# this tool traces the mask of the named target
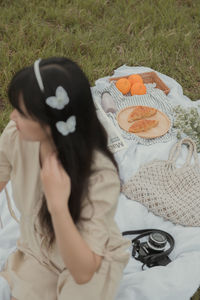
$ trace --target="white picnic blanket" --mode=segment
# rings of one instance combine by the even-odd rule
[[[119,198],[119,202],[115,218],[118,225],[121,231],[142,229],[149,228],[155,228],[167,231],[175,238],[175,247],[173,251],[170,255],[172,262],[168,265],[164,267],[155,267],[141,271],[141,263],[131,258],[124,271],[124,275],[118,290],[116,300],[189,300],[200,285],[200,228],[186,227],[174,224],[150,213],[144,206],[137,202],[130,200],[121,194]],[[176,137],[169,141],[146,146],[131,140],[126,140],[127,148],[115,153],[115,157],[119,165],[121,182],[127,181],[138,169],[140,165],[155,159],[167,159],[172,146],[176,141]],[[3,190],[0,194],[0,213],[4,227],[0,229],[0,268],[1,270],[9,254],[15,250],[15,246],[16,240],[19,235],[19,230],[16,221],[10,217],[7,207],[5,193]],[[157,72],[159,76],[170,89],[167,99],[173,104],[177,105],[179,104],[185,107],[190,106],[196,107],[200,101],[193,102],[183,94],[182,87],[174,80],[167,76]],[[139,73],[153,71],[152,69],[144,67],[132,67],[122,66],[115,71],[114,76],[122,76],[134,73]],[[10,292],[7,282],[0,276],[0,300],[10,300]],[[108,83],[108,77],[104,77],[96,81],[96,87],[102,87]],[[177,164],[181,166],[186,156],[186,149],[184,148]],[[12,202],[12,208],[14,206],[10,181],[7,186]]]

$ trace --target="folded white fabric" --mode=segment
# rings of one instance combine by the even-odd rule
[[[11,294],[9,286],[7,281],[2,277],[0,277],[0,293],[1,297],[0,299],[3,300],[10,300],[11,296]]]
[[[12,218],[8,209],[5,191],[4,189],[0,194],[0,209],[2,222],[2,226],[0,230],[0,271],[2,270],[8,257],[12,252],[16,250],[16,241],[19,236],[19,226],[17,222]],[[4,278],[0,276],[0,299],[3,300],[10,300],[11,295],[10,294],[10,289],[8,283]],[[13,199],[12,193],[11,182],[9,181],[6,187],[9,193],[11,201],[12,208],[14,209],[15,213],[18,217],[19,219],[19,213],[16,208]]]
[[[0,231],[0,269],[1,271],[3,267],[7,258],[11,252],[13,252],[16,248],[16,241],[19,236],[19,226],[17,222],[11,217],[8,207],[5,190],[3,190],[0,194],[0,208],[2,223],[2,227]],[[9,181],[6,187],[8,191],[10,197],[12,209],[13,209],[17,217],[19,218],[19,213],[16,207],[13,199],[12,192],[11,182]]]
[[[163,218],[156,216],[148,211],[143,205],[135,201],[130,200],[121,194],[116,215],[116,219],[121,231],[132,230],[136,230],[150,228],[154,228],[163,230],[171,234],[175,240],[175,247],[169,256],[172,261],[171,263],[164,267],[161,266],[155,267],[141,271],[142,263],[131,257],[127,266],[124,271],[124,275],[119,288],[116,300],[135,300],[133,299],[142,300],[189,300],[198,288],[200,283],[200,243],[199,239],[200,231],[200,227],[184,227],[180,225],[175,225],[169,221],[165,221]],[[130,239],[136,237],[132,235],[125,237]]]
[[[121,194],[119,199],[119,203],[115,218],[119,226],[121,231],[148,228],[157,228],[168,232],[175,238],[175,247],[170,256],[173,262],[165,267],[156,267],[142,271],[140,262],[131,258],[127,266],[124,271],[124,275],[120,284],[116,300],[180,300],[188,300],[195,292],[200,284],[200,243],[199,239],[200,233],[200,228],[186,227],[174,224],[149,212],[145,207],[136,201],[130,200]],[[128,148],[115,153],[115,157],[119,165],[120,177],[123,182],[129,179],[138,170],[141,165],[154,159],[167,159],[172,146],[176,141],[176,137],[162,144],[161,142],[147,146],[137,143],[131,140],[127,140]],[[1,215],[3,223],[3,227],[0,231],[0,268],[5,263],[8,253],[15,250],[15,243],[19,233],[18,225],[14,219],[10,216],[7,206],[4,191],[0,195]],[[171,90],[167,97],[169,103],[176,105],[191,106],[196,106],[199,102],[193,102],[183,94],[182,87],[174,80],[167,76],[157,72],[158,75]],[[134,67],[122,66],[115,71],[114,76],[118,77],[133,73],[140,73],[152,71],[152,69],[143,67]],[[0,300],[10,300],[10,292],[7,283],[3,278],[0,282]],[[106,77],[96,80],[96,86],[104,88],[107,83]],[[184,162],[187,152],[184,150],[177,162],[178,167]],[[12,194],[11,185],[8,183],[8,190],[12,200]],[[17,211],[15,211],[17,217]]]
[[[195,144],[191,138],[184,138],[175,144],[171,150],[168,160],[154,160],[147,164],[142,165],[138,172],[129,180],[124,184],[122,186],[122,192],[129,198],[138,201],[148,208],[148,210],[159,216],[178,224],[189,226],[200,226],[200,207],[199,203],[200,187],[200,166]],[[182,167],[176,168],[176,161],[180,154],[182,149],[182,145],[188,145],[188,155]],[[190,164],[193,156],[194,163]]]
[[[122,300],[120,299],[131,300],[135,299],[142,300],[188,300],[196,291],[200,285],[200,243],[199,239],[200,231],[200,227],[186,227],[179,225],[174,225],[171,221],[166,221],[161,217],[156,216],[150,212],[141,204],[133,200],[129,200],[126,196],[121,194],[116,215],[116,219],[121,231],[132,230],[136,230],[148,228],[157,228],[168,232],[175,238],[175,247],[170,256],[173,262],[165,267],[156,267],[142,271],[141,268],[141,263],[131,258],[124,272],[124,275],[115,300]],[[114,154],[119,166],[120,176],[122,183],[130,179],[132,175],[136,173],[141,166],[155,159],[167,160],[169,155],[170,150],[177,141],[176,136],[173,139],[166,142],[161,142],[145,146],[132,141],[126,141],[129,147]],[[198,107],[200,100],[196,101],[192,101],[187,97],[183,95],[182,87],[173,79],[163,74],[156,72],[170,89],[170,93],[167,96],[168,101],[173,105],[180,105],[184,107]],[[143,67],[134,67],[122,66],[115,71],[113,76],[117,77],[124,76],[131,73],[140,73],[152,71],[152,69]],[[178,168],[184,164],[188,152],[185,146],[176,163]],[[101,78],[95,84],[103,87],[106,83],[105,78]],[[200,154],[197,155],[200,159]]]

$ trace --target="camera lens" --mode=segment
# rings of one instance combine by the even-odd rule
[[[149,239],[147,242],[147,243],[149,247],[150,248],[156,251],[160,251],[164,250],[167,243],[167,240],[165,235],[158,232],[157,232],[150,234]]]

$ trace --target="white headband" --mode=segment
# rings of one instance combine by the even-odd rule
[[[44,92],[44,87],[42,79],[39,68],[39,64],[41,60],[42,59],[39,59],[35,61],[34,64],[34,70],[37,81],[41,91]]]
[[[58,86],[56,90],[55,96],[51,96],[49,97],[45,100],[46,104],[53,108],[60,110],[61,110],[68,104],[70,100],[68,95],[64,88],[62,86]],[[62,121],[58,121],[55,125],[57,129],[62,135],[66,136],[70,133],[74,132],[76,128],[76,117],[73,115],[66,120],[66,122]],[[44,87],[39,67],[39,62],[40,64],[41,59],[39,59],[34,62],[34,70],[37,81],[41,91],[44,92]]]

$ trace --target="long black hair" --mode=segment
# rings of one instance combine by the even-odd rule
[[[97,117],[90,89],[90,85],[86,76],[77,64],[69,59],[61,57],[54,57],[41,60],[39,66],[44,88],[44,93],[40,89],[34,71],[33,66],[26,67],[15,74],[10,83],[8,91],[9,100],[12,106],[21,112],[19,104],[19,96],[22,95],[25,106],[28,113],[33,119],[38,121],[43,128],[46,124],[50,127],[53,140],[57,150],[59,160],[71,179],[71,192],[68,204],[71,215],[75,224],[80,220],[81,210],[81,205],[83,197],[87,194],[88,188],[88,180],[91,174],[91,167],[93,160],[93,155],[95,150],[99,150],[111,160],[116,167],[116,163],[112,154],[107,147],[107,135],[103,127]],[[44,195],[42,203],[39,213],[39,220],[45,234],[48,238],[48,244],[50,247],[55,239],[55,235],[52,224],[51,217],[48,211]],[[55,95],[57,86],[61,86],[66,90],[70,100],[68,104],[61,110],[54,109],[45,103],[46,98]],[[58,121],[65,121],[73,114],[76,118],[76,128],[75,132],[64,136],[58,132],[54,124]]]

